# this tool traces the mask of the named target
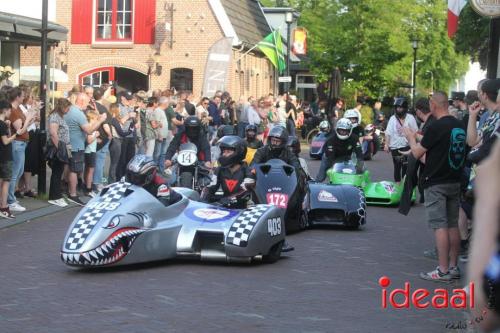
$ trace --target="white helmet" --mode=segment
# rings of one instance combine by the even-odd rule
[[[348,139],[350,136],[352,132],[352,124],[350,120],[346,118],[342,118],[338,120],[336,127],[336,134],[339,139],[344,140]]]
[[[355,118],[357,119],[357,123],[352,123],[353,127],[357,127],[361,122],[361,116],[360,112],[356,109],[349,109],[351,110],[347,110],[344,115],[344,118],[349,118],[347,119]]]
[[[323,120],[319,125],[319,128],[321,132],[326,132],[324,133],[330,132],[330,124],[327,120]]]

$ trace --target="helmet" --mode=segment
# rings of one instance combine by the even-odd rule
[[[258,131],[257,130],[257,126],[253,124],[250,124],[246,126],[245,131],[247,140],[252,141],[255,139]],[[254,132],[254,134],[253,135],[249,135],[249,132]]]
[[[219,162],[222,167],[228,167],[233,165],[237,163],[241,163],[246,156],[247,150],[247,144],[243,139],[238,136],[232,135],[227,135],[220,139],[218,143],[221,153],[218,159]],[[231,150],[233,151],[231,155],[225,156],[223,155],[224,150]]]
[[[138,186],[143,186],[152,182],[157,170],[157,166],[152,157],[146,156],[148,155],[138,154],[133,157],[130,161],[127,166],[125,178],[128,182]]]
[[[336,127],[336,134],[339,139],[344,140],[348,139],[350,136],[352,132],[352,124],[350,120],[346,118],[342,118],[338,120]]]
[[[217,138],[221,139],[223,137],[229,135],[236,135],[235,131],[235,127],[230,125],[223,125],[219,127],[217,131]]]
[[[400,98],[395,98],[393,107],[401,107],[407,110],[409,105],[407,99],[404,97],[398,97]]]
[[[361,116],[360,112],[356,109],[349,109],[351,110],[347,110],[344,115],[344,118],[348,118],[349,120],[352,118],[356,118],[357,120],[357,122],[356,123],[352,123],[352,127],[357,127],[361,122]]]
[[[268,143],[272,150],[276,152],[280,152],[286,147],[288,140],[288,133],[285,127],[281,126],[274,126],[269,133],[268,138]],[[275,138],[281,140],[281,143],[277,145],[273,145],[271,141],[272,138]]]
[[[365,133],[369,133],[373,131],[375,128],[376,127],[372,124],[369,124],[365,127],[364,131],[365,129]]]
[[[324,120],[319,124],[319,129],[321,132],[325,132],[326,133],[330,132],[330,123],[328,121]]]
[[[184,124],[185,128],[185,132],[189,139],[192,140],[197,140],[200,135],[201,127],[201,123],[197,116],[190,116],[186,118],[185,119]]]
[[[298,156],[301,151],[301,146],[299,141],[297,137],[293,136],[291,136],[288,138],[287,145],[288,149],[293,153]]]

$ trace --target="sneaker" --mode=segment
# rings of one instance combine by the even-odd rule
[[[10,204],[9,203],[9,207],[11,211],[23,212],[26,211],[26,208],[22,206],[17,202],[14,203]]]
[[[287,240],[285,240],[282,246],[282,252],[289,252],[294,250],[294,247],[289,244]]]
[[[49,200],[48,203],[61,207],[65,207],[69,205],[68,204],[64,199],[65,198],[59,198],[61,199],[53,200]]]
[[[68,195],[67,198],[67,200],[73,203],[81,206],[85,206],[85,203],[83,201],[82,202],[78,196],[72,196]]]
[[[431,259],[438,259],[437,250],[435,247],[434,249],[430,250],[425,250],[424,253],[424,257]]]
[[[8,219],[12,219],[16,217],[10,212],[9,206],[5,208],[0,208],[0,217]]]
[[[459,255],[459,261],[462,262],[468,262],[468,254],[462,254],[464,255]]]
[[[454,266],[449,268],[449,274],[452,280],[453,279],[459,279],[461,278],[461,274],[460,270],[458,266]]]
[[[444,273],[439,270],[438,266],[436,269],[430,272],[424,273],[420,273],[420,278],[430,281],[441,282],[449,283],[452,279],[450,273],[448,272]]]
[[[85,192],[85,196],[87,196],[93,198],[97,195],[97,193],[91,190],[90,191],[86,190]]]
[[[36,198],[37,194],[37,193],[31,190],[30,190],[26,192],[24,192],[24,195],[25,197]]]

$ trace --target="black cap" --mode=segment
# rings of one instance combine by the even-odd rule
[[[465,97],[465,93],[463,92],[452,92],[451,95],[451,99],[453,100],[464,101]]]

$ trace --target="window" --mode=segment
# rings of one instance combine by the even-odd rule
[[[181,91],[193,91],[193,70],[186,68],[175,68],[171,69],[170,78],[170,88],[175,87],[176,90]]]
[[[96,41],[132,41],[132,0],[97,0],[96,25],[95,37]]]
[[[100,67],[102,68],[97,68],[83,73],[79,75],[79,83],[84,86],[92,86],[96,88],[106,83],[109,83],[114,80],[115,73],[115,69],[112,67]]]

